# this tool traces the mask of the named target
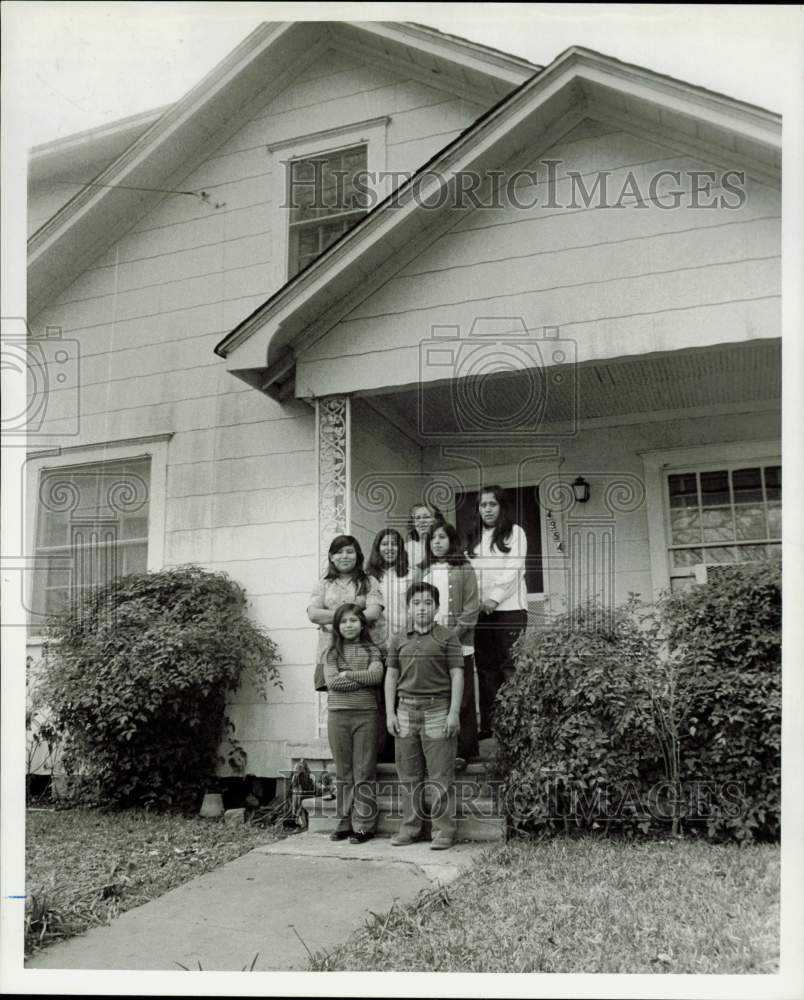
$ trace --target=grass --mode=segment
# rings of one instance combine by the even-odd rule
[[[768,974],[778,972],[780,868],[778,846],[743,848],[682,840],[638,843],[584,838],[512,843],[483,853],[477,864],[448,886],[423,892],[413,903],[370,918],[365,927],[332,953],[313,957],[310,970],[487,972]]]
[[[107,923],[119,913],[146,902],[191,879],[236,858],[260,844],[274,840],[276,835],[267,829],[248,824],[229,826],[220,821],[136,811],[106,813],[90,809],[28,810],[26,817],[26,855],[25,952],[27,957],[46,944],[80,934],[92,926]]]

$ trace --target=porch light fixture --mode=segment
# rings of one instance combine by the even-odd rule
[[[572,488],[575,499],[577,502],[584,503],[590,499],[590,484],[582,476],[578,476],[572,484]]]

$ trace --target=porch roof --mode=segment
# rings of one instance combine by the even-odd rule
[[[551,379],[552,370],[505,372],[474,379],[473,384],[458,385],[455,381],[422,384],[365,395],[372,405],[421,446],[451,442],[512,445],[511,428],[515,428],[515,440],[530,440],[539,435],[571,435],[581,427],[609,423],[614,416],[626,423],[711,413],[776,408],[781,396],[781,341],[777,339],[582,363],[571,368],[559,382]]]
[[[296,356],[308,338],[319,338],[405,264],[414,247],[425,244],[428,232],[437,232],[449,213],[468,211],[441,193],[455,189],[458,175],[474,172],[483,176],[528,149],[538,156],[587,115],[647,134],[655,142],[691,152],[727,169],[739,168],[763,183],[778,186],[781,160],[781,118],[771,112],[585,49],[573,46],[485,114],[369,213],[313,263],[287,283],[225,337],[214,350],[229,361],[228,370],[277,399],[292,395]]]

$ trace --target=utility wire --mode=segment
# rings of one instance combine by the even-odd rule
[[[67,180],[56,180],[51,183],[81,187],[85,188],[90,187],[115,188],[125,190],[183,195],[187,195],[199,198],[206,201],[210,195],[204,191],[200,192],[168,189],[160,189],[112,184],[104,184],[93,182],[75,182]]]

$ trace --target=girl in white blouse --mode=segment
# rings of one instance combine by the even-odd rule
[[[367,573],[378,581],[383,598],[383,611],[373,632],[376,640],[385,649],[388,639],[395,633],[403,630],[406,626],[406,589],[410,582],[409,573],[409,559],[402,537],[398,531],[392,528],[385,528],[378,532],[374,540],[366,568]]]
[[[460,713],[460,731],[456,766],[458,770],[464,768],[468,760],[479,755],[475,691],[475,627],[479,609],[478,586],[475,571],[463,552],[458,533],[452,525],[446,522],[435,526],[429,536],[429,550],[422,564],[423,580],[435,586],[439,593],[439,605],[436,621],[454,632],[461,643],[464,662],[464,685]]]
[[[525,577],[527,542],[524,530],[512,521],[505,494],[499,485],[484,486],[479,493],[477,520],[467,540],[467,551],[478,577],[480,600],[480,612],[475,633],[475,653],[480,701],[480,740],[491,736],[494,698],[502,682],[513,674],[512,646],[527,624],[527,595]]]

